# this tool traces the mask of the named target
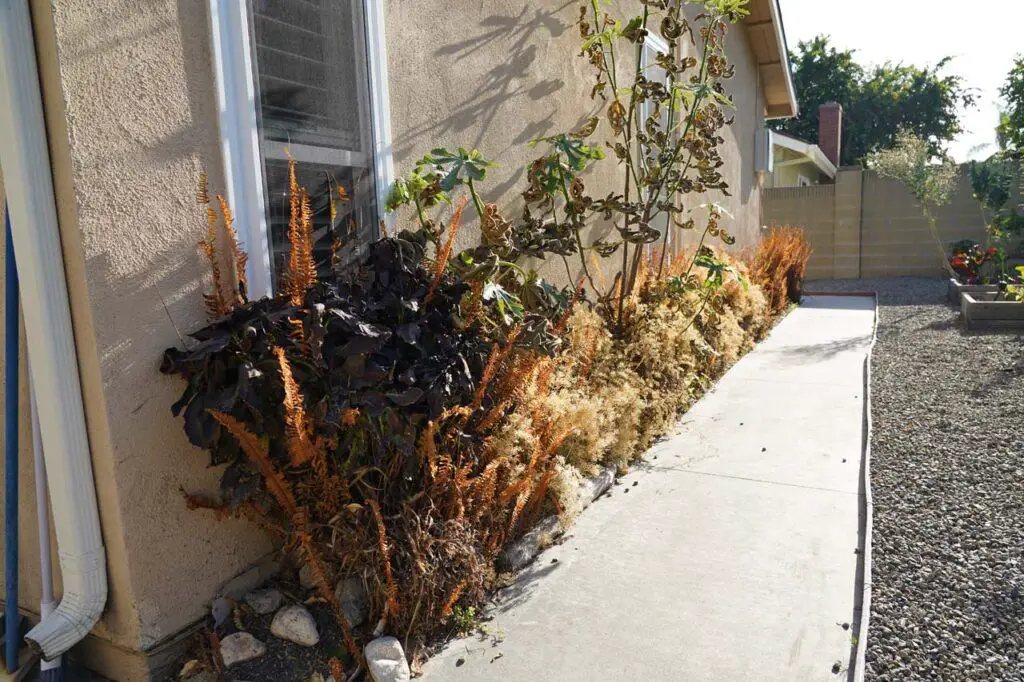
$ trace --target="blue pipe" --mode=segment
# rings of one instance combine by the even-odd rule
[[[5,221],[6,228],[5,273],[5,499],[5,577],[6,596],[4,620],[5,628],[5,661],[8,672],[12,673],[18,668],[18,651],[20,640],[20,617],[18,610],[18,470],[19,448],[18,444],[19,424],[18,414],[19,400],[19,284],[11,232],[10,214],[7,209]]]

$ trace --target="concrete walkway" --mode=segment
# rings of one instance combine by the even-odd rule
[[[872,298],[813,296],[783,320],[767,340],[738,363],[684,418],[680,432],[655,446],[629,475],[583,514],[564,543],[546,550],[501,597],[487,626],[491,638],[473,637],[454,642],[425,666],[426,680],[447,682],[604,681],[668,681],[789,682],[846,680],[852,651],[859,563],[864,366],[875,320]]]

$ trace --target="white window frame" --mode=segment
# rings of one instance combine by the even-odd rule
[[[213,68],[226,198],[232,208],[243,245],[249,255],[246,275],[251,299],[272,295],[272,263],[266,213],[260,134],[258,127],[256,90],[250,37],[249,0],[208,0]],[[384,204],[394,177],[383,3],[376,0],[362,0],[370,88],[369,95],[375,189],[378,214],[388,225],[393,218],[384,214]],[[290,151],[299,160],[323,154],[322,149],[289,144]],[[273,147],[264,150],[269,158],[276,158],[284,150]],[[345,165],[366,165],[366,159],[351,158]],[[331,163],[340,163],[337,155],[332,153]],[[341,155],[357,155],[342,150]]]
[[[813,186],[811,179],[801,174],[798,174],[797,181],[797,187],[809,187]]]
[[[653,32],[649,32],[645,37],[645,41],[640,51],[641,71],[647,77],[646,71],[652,64],[648,55],[649,51],[668,54],[670,51],[670,47],[663,37]],[[651,105],[647,100],[640,104],[638,113],[639,119],[637,126],[642,126],[651,113]],[[667,217],[668,239],[664,242],[666,249],[672,250],[672,215]],[[655,244],[646,244],[647,255],[653,255]]]

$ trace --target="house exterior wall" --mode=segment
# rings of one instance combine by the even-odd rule
[[[799,180],[801,176],[805,177],[814,185],[822,184],[826,178],[812,161],[795,165],[777,166],[774,170],[766,184],[766,189],[775,188],[800,187]]]
[[[162,352],[205,323],[200,294],[206,285],[206,268],[195,247],[206,227],[194,198],[200,171],[208,171],[212,192],[222,188],[206,0],[32,0],[57,204],[110,582],[108,609],[84,648],[99,671],[118,679],[139,679],[133,652],[153,650],[203,616],[219,585],[273,550],[266,538],[249,524],[188,510],[180,491],[216,491],[220,470],[206,468],[207,455],[189,444],[169,409],[184,385],[157,372]],[[396,172],[406,171],[421,154],[438,145],[475,147],[501,163],[484,185],[484,194],[517,217],[525,165],[541,151],[526,147],[530,139],[579,126],[598,106],[589,99],[592,71],[578,53],[577,3],[561,0],[460,3],[387,0],[386,23]],[[727,39],[737,74],[729,86],[737,102],[736,123],[724,132],[725,171],[733,196],[721,202],[735,217],[728,229],[739,239],[736,248],[755,244],[761,219],[760,189],[754,171],[755,135],[763,123],[764,100],[745,32],[738,26]],[[39,592],[28,424],[22,421],[22,606],[35,611]],[[587,183],[595,197],[617,188],[619,176],[610,160]],[[544,273],[566,280],[560,268]]]

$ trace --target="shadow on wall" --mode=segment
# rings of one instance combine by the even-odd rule
[[[495,119],[503,108],[511,106],[524,97],[534,101],[542,101],[560,90],[565,84],[561,78],[545,78],[530,85],[538,50],[536,43],[540,37],[560,38],[571,26],[557,15],[576,4],[571,0],[554,9],[524,8],[517,14],[488,16],[478,24],[482,32],[470,38],[440,46],[433,51],[434,71],[450,73],[473,73],[470,64],[488,54],[500,54],[504,58],[488,70],[476,82],[466,77],[461,90],[451,94],[453,100],[463,93],[470,96],[460,102],[451,104],[449,116],[436,121],[432,115],[437,112],[426,112],[426,120],[409,128],[395,142],[395,161],[400,164],[411,163],[413,154],[418,155],[436,140],[452,134],[461,135],[468,130],[474,131],[474,137],[462,141],[465,146],[480,147],[491,136]],[[523,144],[552,131],[557,107],[550,107],[545,117],[527,123],[512,139],[512,144]],[[487,150],[487,157],[497,158],[512,145],[503,148]],[[495,194],[502,195],[507,187],[495,187]]]

